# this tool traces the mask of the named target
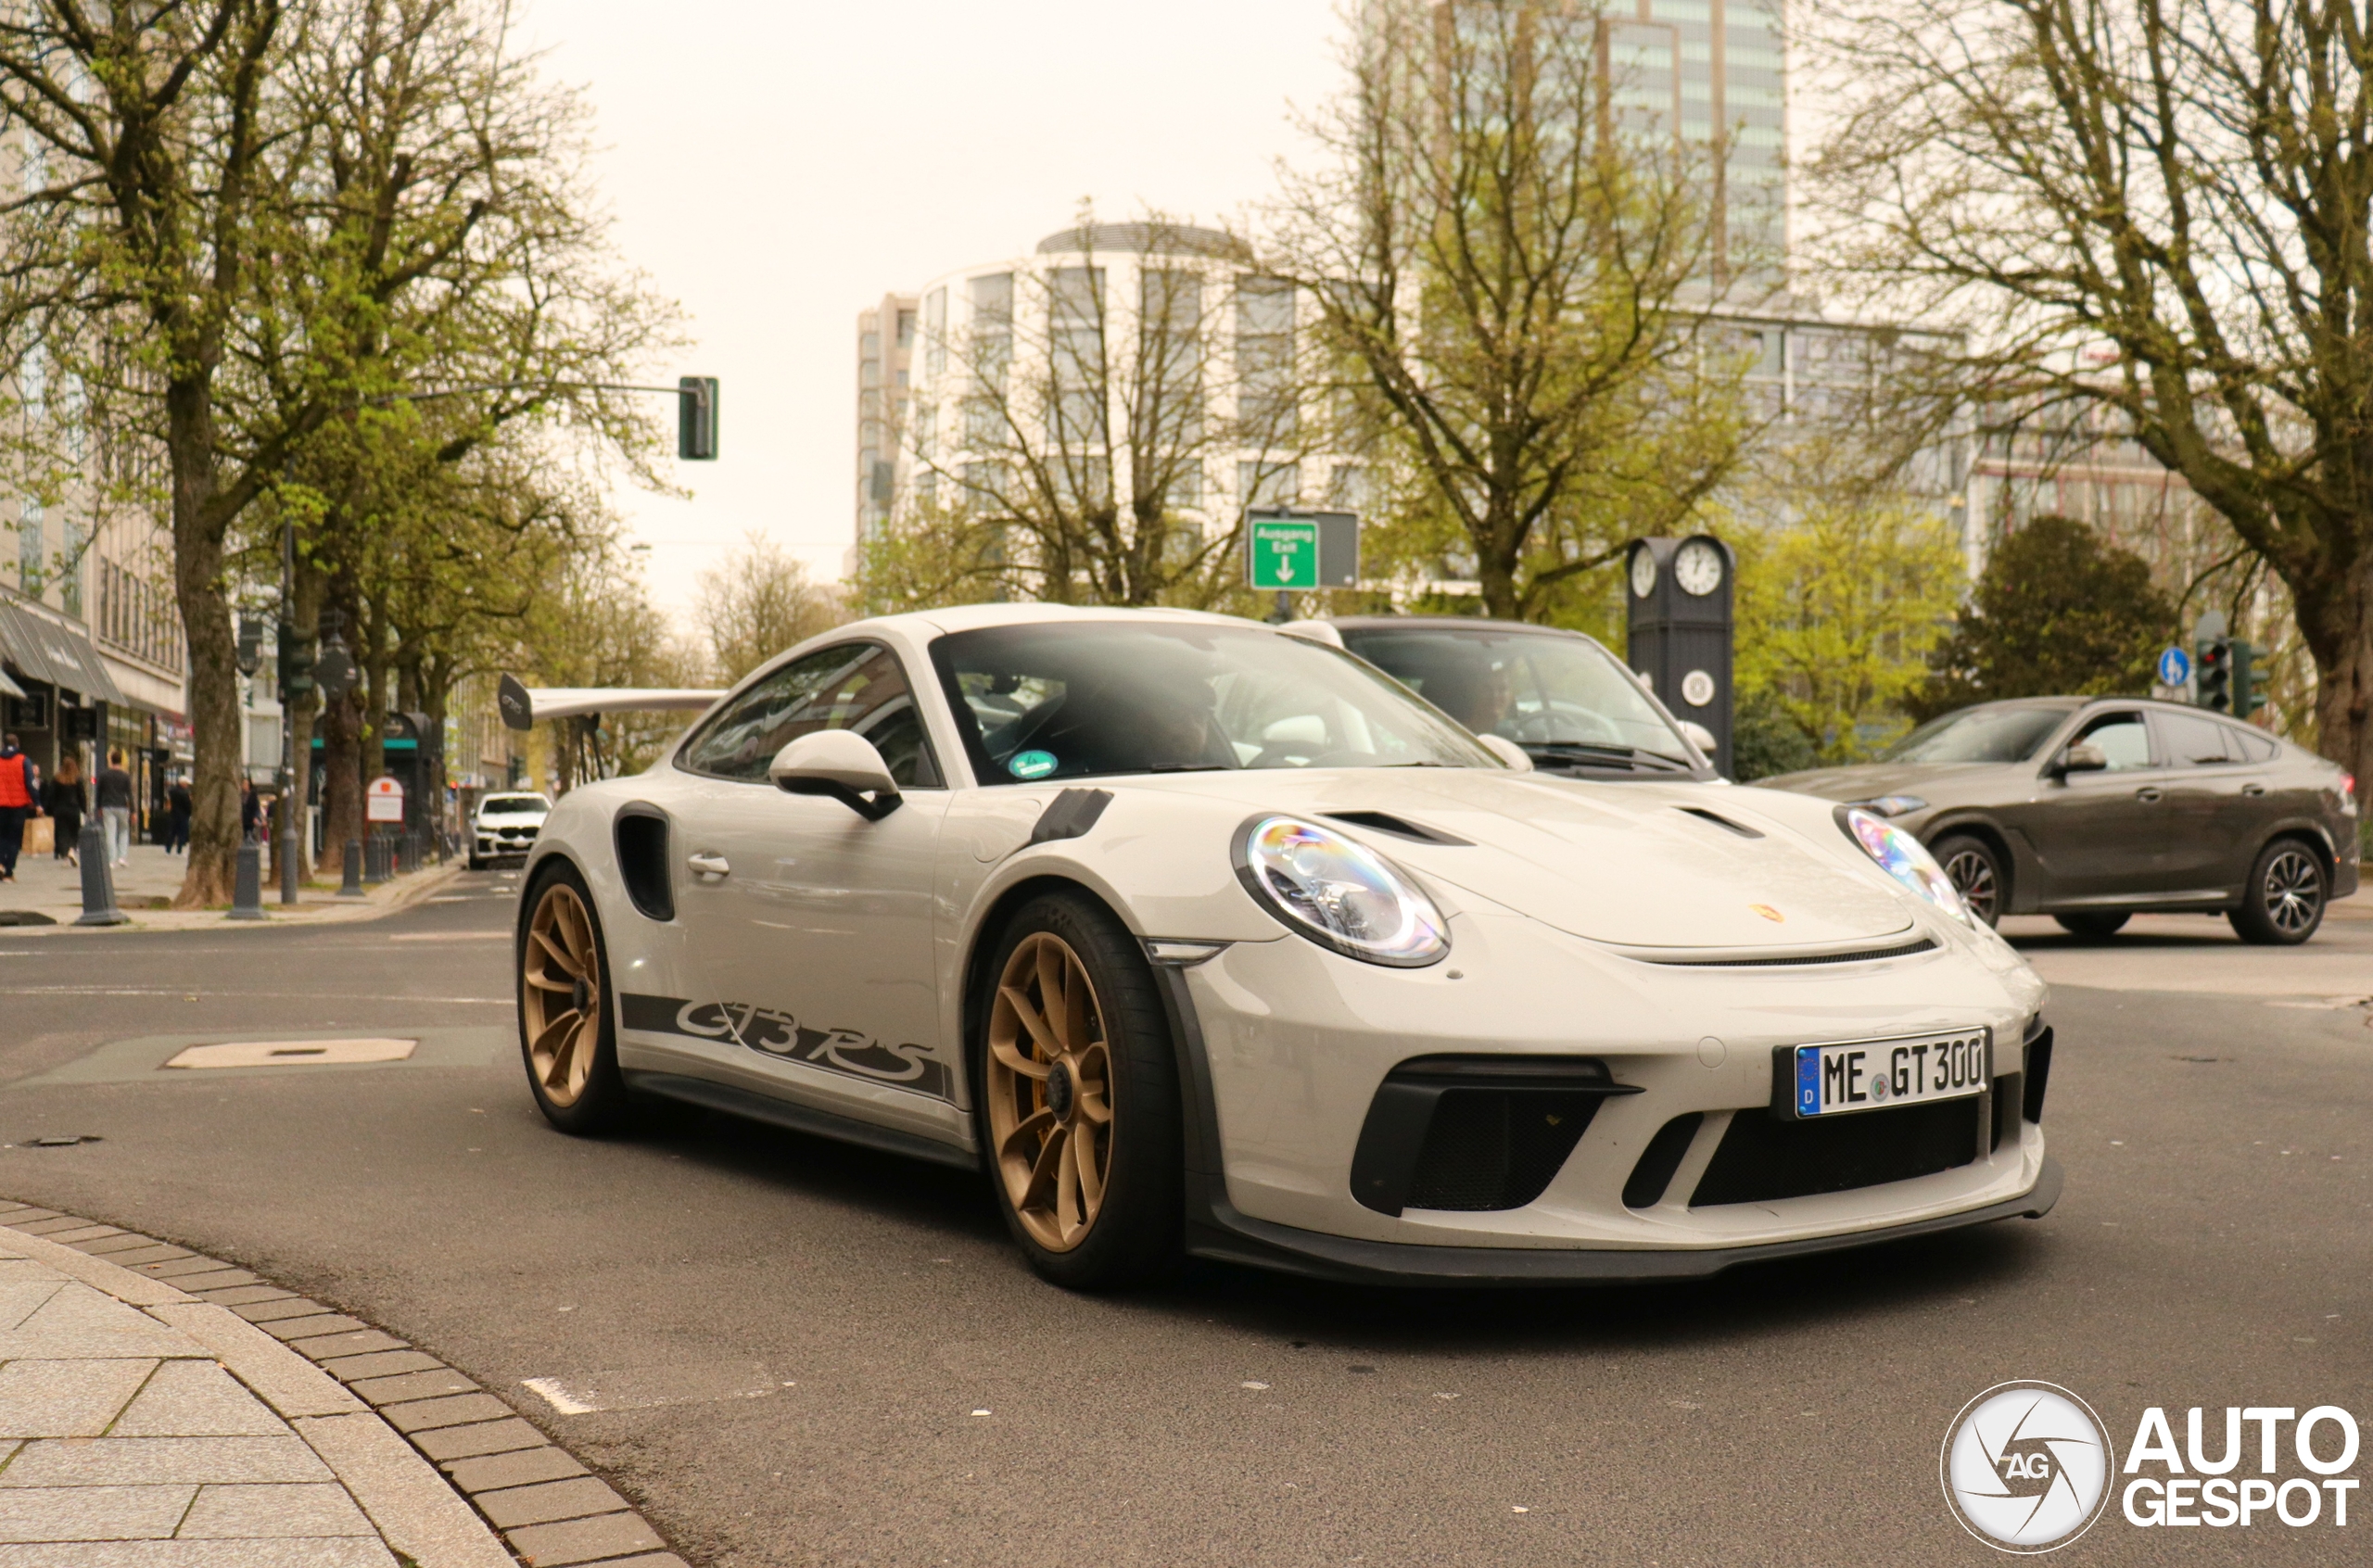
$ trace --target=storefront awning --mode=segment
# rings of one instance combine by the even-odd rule
[[[14,681],[4,670],[0,670],[0,697],[14,698],[20,698],[26,695],[24,689]]]
[[[77,693],[84,702],[102,701],[120,704],[126,701],[108,674],[88,634],[76,625],[45,614],[19,601],[0,600],[0,654],[29,677]]]

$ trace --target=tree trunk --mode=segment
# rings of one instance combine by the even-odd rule
[[[2307,602],[2298,601],[2299,620],[2317,671],[2316,713],[2320,752],[2354,775],[2360,812],[2373,790],[2373,552],[2367,552],[2344,588],[2329,595],[2312,616]]]
[[[236,659],[221,526],[216,518],[216,447],[209,373],[171,382],[166,392],[168,461],[171,468],[175,590],[187,648],[187,698],[194,736],[193,805],[185,877],[171,907],[204,908],[231,902],[240,834],[239,760],[242,749]]]
[[[324,856],[326,863],[342,876],[344,844],[361,837],[362,825],[359,771],[360,732],[359,705],[352,692],[326,705],[320,723],[324,734],[322,798],[324,817]]]
[[[311,880],[315,872],[311,838],[305,815],[305,804],[311,797],[314,766],[312,738],[322,705],[318,684],[300,700],[289,706],[287,720],[291,735],[293,762],[290,794],[298,833],[298,864],[299,882]],[[291,623],[300,638],[307,639],[318,656],[321,612],[326,587],[326,575],[299,561],[296,568]],[[333,847],[328,857],[335,862],[343,852]]]

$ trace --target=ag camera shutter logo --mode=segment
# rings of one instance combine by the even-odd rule
[[[2083,1535],[2100,1516],[2108,1498],[2115,1461],[2100,1421],[2081,1398],[2055,1384],[2014,1381],[1991,1387],[1965,1405],[1948,1427],[1939,1460],[1943,1489],[1955,1516],[1977,1539],[2012,1554],[2037,1554],[2056,1549]]]

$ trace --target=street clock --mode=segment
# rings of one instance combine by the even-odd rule
[[[1628,660],[1676,718],[1702,726],[1714,736],[1713,761],[1726,776],[1733,769],[1733,606],[1735,556],[1729,547],[1708,534],[1679,538],[1643,538],[1628,546]]]
[[[1686,594],[1701,598],[1713,594],[1728,576],[1724,548],[1712,538],[1701,537],[1685,540],[1675,552],[1673,558],[1673,577]]]

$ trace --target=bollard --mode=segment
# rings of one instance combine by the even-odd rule
[[[387,841],[383,834],[374,831],[365,841],[365,853],[363,866],[363,881],[366,886],[376,886],[387,881]]]
[[[260,920],[267,917],[261,904],[261,846],[252,838],[244,838],[239,848],[235,880],[235,900],[225,917],[237,920]]]
[[[84,822],[77,842],[82,890],[83,912],[75,923],[79,926],[109,926],[128,922],[128,917],[117,906],[108,860],[107,831],[95,813]]]
[[[356,840],[350,839],[345,841],[342,885],[336,896],[340,898],[359,899],[365,896],[362,885],[362,845]]]

